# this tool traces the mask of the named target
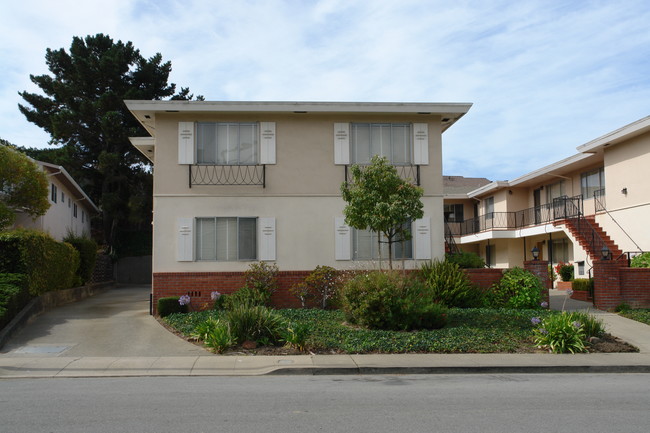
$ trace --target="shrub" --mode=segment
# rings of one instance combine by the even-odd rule
[[[644,253],[633,257],[630,263],[630,267],[637,268],[650,268],[650,252],[646,252]]]
[[[457,264],[461,268],[485,268],[485,261],[477,254],[470,252],[462,252],[452,254],[446,254],[445,261]]]
[[[591,279],[574,279],[572,282],[572,290],[577,291],[591,291],[593,288],[594,282],[593,278],[589,278]]]
[[[353,323],[375,329],[398,330],[429,329],[442,328],[446,322],[446,307],[433,303],[431,294],[423,283],[418,280],[404,276],[397,272],[387,272],[375,271],[357,275],[350,280],[342,287],[341,300],[343,309],[348,320]]]
[[[489,308],[497,308],[501,307],[519,309],[533,309],[540,308],[542,292],[543,288],[538,278],[528,271],[517,267],[505,271],[502,279],[491,288],[485,295],[485,305]]]
[[[457,263],[446,261],[442,262],[438,261],[424,263],[421,267],[421,275],[431,293],[433,302],[441,303],[449,307],[455,307],[468,308],[481,306],[482,301],[482,291],[478,288],[472,285],[469,279],[465,273]]]
[[[308,325],[303,323],[289,323],[284,329],[282,333],[282,338],[287,345],[301,351],[305,351],[306,344],[310,329]]]
[[[305,307],[312,301],[317,305],[324,309],[328,307],[335,296],[338,292],[342,284],[342,279],[338,270],[328,266],[318,266],[303,281],[290,289],[290,292],[300,300],[303,307]]]
[[[70,244],[63,242],[58,242],[45,233],[33,230],[19,229],[12,231],[0,233],[0,272],[25,274],[27,278],[27,284],[31,295],[37,296],[49,291],[65,289],[73,287],[77,270],[79,266],[79,254]]]
[[[160,317],[164,317],[174,313],[187,313],[188,309],[187,305],[181,305],[179,301],[181,297],[177,296],[172,297],[164,297],[159,299],[157,305],[157,311]]]
[[[560,314],[552,315],[547,317],[539,323],[540,327],[533,330],[535,343],[538,347],[547,349],[553,353],[574,353],[587,351],[585,346],[586,335],[582,323],[574,319],[569,313],[563,312]]]
[[[268,293],[269,297],[276,291],[278,286],[277,279],[278,269],[276,264],[269,265],[267,262],[252,263],[249,268],[245,273],[245,286],[259,291]]]
[[[567,282],[572,280],[574,276],[574,265],[561,262],[556,265],[555,269],[557,273],[560,277],[562,281]]]
[[[29,302],[30,297],[27,285],[27,279],[25,275],[19,274],[4,273],[0,275],[0,330],[9,323],[25,306]]]
[[[80,280],[80,284],[84,284],[89,281],[92,275],[97,257],[97,251],[98,247],[95,241],[87,237],[82,236],[80,237],[69,233],[64,239],[64,241],[72,245],[79,253],[80,260],[77,274]]]
[[[270,293],[245,286],[233,293],[228,295],[222,295],[215,303],[215,309],[222,309],[230,311],[231,310],[241,306],[243,307],[266,306],[270,304]]]
[[[210,317],[198,324],[190,337],[196,340],[202,340],[206,346],[212,349],[217,353],[221,353],[235,344],[230,329],[230,325],[228,321],[222,320],[214,317]]]
[[[585,339],[589,340],[588,339],[592,337],[600,337],[605,333],[604,325],[603,321],[599,319],[594,316],[584,312],[574,311],[576,312],[569,312],[568,315],[571,321],[574,322],[580,323],[585,334]]]
[[[246,306],[240,305],[227,312],[226,319],[229,324],[232,337],[234,344],[241,343],[248,341],[254,341],[261,344],[266,345],[277,343],[281,338],[283,331],[286,326],[282,317],[265,307],[261,306]]]

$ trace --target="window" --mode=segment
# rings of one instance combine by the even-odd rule
[[[57,203],[57,186],[53,184],[51,184],[51,200],[53,203]]]
[[[485,218],[488,219],[493,219],[494,215],[494,197],[490,197],[484,200],[484,208]]]
[[[61,195],[61,200],[64,205],[65,205],[66,201],[65,200],[65,194],[62,190]]]
[[[580,262],[576,262],[578,270],[578,275],[584,275],[585,273],[585,262],[583,261],[578,261]]]
[[[562,179],[562,181],[546,186],[547,203],[552,203],[555,198],[561,197],[565,195],[565,190],[564,186],[565,183]]]
[[[589,199],[594,197],[594,192],[601,189],[605,188],[604,168],[602,167],[597,169],[587,172],[581,174],[581,192],[584,199]]]
[[[76,203],[74,204],[73,205],[73,215],[76,219],[77,217],[77,207]]]
[[[255,165],[259,162],[258,149],[258,123],[230,123],[198,122],[197,127],[196,155],[198,164],[233,165]]]
[[[353,229],[352,237],[353,241],[353,260],[379,260],[378,233],[368,230],[361,230]],[[413,243],[412,239],[401,242],[394,242],[392,245],[394,259],[409,259],[413,258]],[[388,259],[388,243],[381,242],[381,259]],[[403,226],[410,231],[411,223],[407,222]]]
[[[570,261],[569,254],[570,244],[568,239],[561,239],[557,240],[553,240],[552,245],[552,256],[553,262],[557,263],[562,262],[567,263]]]
[[[350,162],[353,164],[369,164],[372,157],[376,155],[386,157],[393,165],[409,165],[412,163],[411,124],[385,124],[363,123],[352,123],[350,126]]]
[[[224,261],[257,260],[257,218],[222,217],[196,218],[196,261]]]
[[[444,204],[444,218],[446,222],[464,222],[464,215],[463,204]]]

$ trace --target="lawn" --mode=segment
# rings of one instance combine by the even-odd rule
[[[364,329],[346,324],[343,312],[336,310],[302,309],[292,309],[276,310],[289,322],[303,325],[308,328],[307,349],[315,353],[345,353],[350,354],[373,353],[512,353],[535,352],[532,336],[533,326],[530,319],[556,313],[541,310],[483,309],[449,309],[447,325],[443,329],[405,332]],[[186,338],[193,333],[197,325],[211,316],[218,317],[219,311],[206,311],[183,314],[173,314],[163,319],[164,323]]]
[[[619,314],[627,318],[650,325],[650,309],[634,309],[632,310],[628,310],[620,312]]]

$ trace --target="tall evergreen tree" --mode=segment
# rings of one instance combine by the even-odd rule
[[[30,75],[30,80],[41,89],[44,95],[24,91],[19,93],[26,103],[18,107],[29,121],[44,129],[51,136],[50,145],[61,145],[65,150],[49,153],[56,162],[66,167],[102,210],[101,224],[105,242],[114,246],[117,229],[128,227],[146,228],[150,222],[150,213],[142,210],[143,199],[150,212],[151,193],[150,167],[148,162],[130,143],[128,137],[148,135],[123,104],[124,99],[158,100],[166,98],[175,99],[193,99],[187,87],[176,93],[176,85],[168,82],[172,62],[163,62],[160,52],[146,60],[131,42],[114,41],[107,35],[99,34],[84,38],[74,37],[69,51],[47,49],[45,59],[51,75]],[[48,152],[42,152],[40,157],[46,161]]]

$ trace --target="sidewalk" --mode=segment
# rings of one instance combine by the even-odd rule
[[[289,356],[219,356],[203,351],[172,356],[57,356],[57,347],[43,344],[40,352],[0,355],[0,379],[23,378],[165,376],[239,376],[273,374],[291,375],[368,374],[542,373],[602,373],[607,372],[650,373],[650,326],[609,313],[593,309],[588,303],[566,299],[565,310],[589,310],[604,321],[608,332],[640,348],[640,353],[605,353],[566,355],[540,354],[417,354],[375,355],[311,355]],[[564,292],[551,290],[551,309],[561,309],[566,297]],[[62,350],[62,355],[68,354]]]

